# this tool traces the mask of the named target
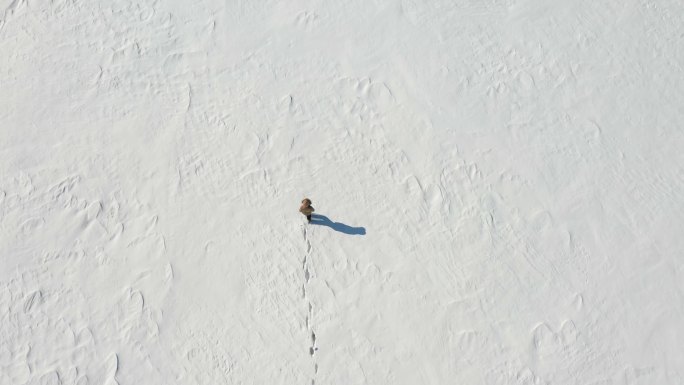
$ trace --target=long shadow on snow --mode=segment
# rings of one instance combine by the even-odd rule
[[[329,227],[336,231],[351,235],[366,235],[366,229],[363,227],[352,227],[345,224],[336,222],[332,222],[329,218],[323,215],[316,214],[312,214],[311,224],[316,225],[320,225]]]

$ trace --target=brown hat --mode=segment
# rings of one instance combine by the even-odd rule
[[[302,204],[306,204],[311,205],[312,202],[311,201],[309,198],[305,198],[302,200]]]

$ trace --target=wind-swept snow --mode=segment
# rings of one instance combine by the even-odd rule
[[[182,1],[0,0],[0,384],[94,385],[157,384],[484,384],[681,385],[684,381],[684,8],[682,1],[403,0],[385,1]],[[310,226],[297,210],[302,198],[311,197],[318,216]]]

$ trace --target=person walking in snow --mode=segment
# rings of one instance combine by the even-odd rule
[[[299,210],[302,214],[306,216],[308,222],[310,223],[311,221],[311,217],[312,213],[316,210],[314,210],[313,206],[311,206],[311,200],[307,198],[306,198],[302,200],[302,205],[301,205]]]

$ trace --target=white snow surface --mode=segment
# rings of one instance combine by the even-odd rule
[[[0,5],[0,385],[255,384],[684,385],[684,3],[680,0],[428,0],[235,0],[113,0],[1,0]],[[308,225],[297,209],[305,196],[329,220]]]

